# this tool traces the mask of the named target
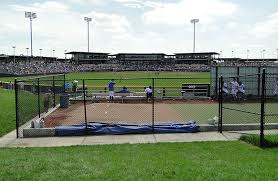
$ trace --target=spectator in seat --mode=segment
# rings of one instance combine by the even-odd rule
[[[131,92],[127,89],[128,88],[124,86],[122,89],[123,90],[118,91],[118,93],[127,93]]]

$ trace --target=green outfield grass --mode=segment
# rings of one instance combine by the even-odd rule
[[[162,72],[158,75],[155,74],[155,72],[94,72],[92,73],[85,73],[67,74],[66,77],[67,80],[70,81],[77,79],[106,79],[107,80],[86,80],[85,83],[90,89],[96,88],[102,88],[106,87],[110,79],[117,79],[115,87],[121,87],[125,86],[133,88],[140,87],[141,89],[146,86],[151,86],[154,84],[150,78],[161,78],[154,81],[155,87],[180,87],[184,83],[199,83],[210,84],[210,72]],[[176,79],[162,79],[164,78],[178,78]],[[79,80],[79,85],[83,85],[82,84],[81,80]]]
[[[146,78],[180,78],[178,79],[171,79],[155,80],[155,86],[160,87],[180,87],[184,83],[199,83],[210,84],[210,72],[162,72],[158,75],[154,72],[93,72],[89,73],[75,73],[67,74],[66,77],[67,81],[70,82],[74,80],[82,79],[108,79],[106,80],[86,80],[85,83],[89,88],[96,87],[107,87],[108,81],[113,78],[121,80],[116,80],[116,87],[128,86],[133,87],[142,87],[152,85],[152,80],[146,80]],[[28,78],[32,78],[29,76],[27,77],[9,77],[0,78],[0,81],[8,82],[11,81],[13,82],[15,78],[19,80]],[[82,81],[79,80],[79,85],[82,85]]]
[[[15,129],[15,96],[14,92],[15,91],[2,89],[0,88],[0,128],[0,137],[12,130]]]
[[[90,146],[61,147],[51,148],[35,148],[13,149],[0,149],[0,165],[1,169],[0,176],[0,180],[102,180],[249,180],[278,180],[278,149],[263,149],[241,142],[213,142],[191,143],[175,143],[120,145]]]
[[[182,78],[202,78],[206,79],[210,78],[210,73],[208,72],[160,72],[159,75],[156,75],[156,72],[133,71],[132,71],[128,72],[101,72],[81,73],[76,73],[66,74],[66,78],[69,79],[83,79],[98,78],[109,79],[113,78],[117,79],[124,78],[170,78],[177,78],[175,77]]]
[[[260,146],[260,135],[248,134],[244,135],[243,134],[240,138],[240,140],[241,140],[254,145],[256,146]],[[263,147],[270,147],[268,148],[274,147],[278,147],[278,135],[264,135],[264,143]],[[274,130],[273,132],[275,132]]]
[[[1,97],[0,106],[0,136],[2,136],[7,133],[15,129],[16,127],[16,123],[15,118],[16,120],[15,109],[15,93],[13,90],[3,89],[0,88],[0,99]],[[25,91],[19,91],[18,93],[19,121],[19,126],[23,125],[25,123],[38,115],[38,98],[37,94],[35,94]],[[43,94],[42,96],[40,96],[41,102],[40,100],[41,113],[44,112],[43,98]],[[57,99],[59,99],[58,96]]]

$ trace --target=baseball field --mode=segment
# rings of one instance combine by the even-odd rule
[[[218,102],[211,100],[181,101],[176,99],[175,96],[180,96],[180,88],[182,83],[201,83],[210,84],[210,73],[208,72],[145,72],[95,72],[91,73],[75,73],[66,75],[67,83],[75,80],[79,80],[79,84],[82,88],[82,79],[86,79],[85,84],[89,89],[89,93],[93,91],[104,91],[110,79],[116,79],[116,91],[121,89],[124,85],[132,91],[138,91],[143,92],[145,86],[152,85],[151,78],[156,78],[155,87],[161,91],[166,87],[166,96],[174,96],[174,98],[163,102],[157,99],[155,103],[155,123],[166,123],[194,121],[200,124],[207,124],[208,120],[218,115]],[[152,108],[151,104],[145,101],[137,102],[122,103],[120,97],[112,104],[105,102],[87,101],[87,117],[89,122],[122,123],[151,124],[152,120]],[[224,124],[234,124],[259,123],[260,119],[259,115],[255,114],[248,114],[248,112],[258,113],[260,110],[260,103],[230,103],[224,104],[225,107],[244,111],[225,110]],[[76,102],[66,109],[59,109],[46,118],[46,127],[52,127],[66,125],[79,124],[84,122],[84,107],[82,103]],[[31,119],[37,112],[36,103],[37,105],[36,97],[31,93],[23,92],[20,96],[22,115],[25,122]],[[14,104],[14,94],[7,90],[2,90],[1,94],[11,100],[4,104]],[[278,107],[277,103],[270,103],[266,105],[266,113],[275,113]],[[277,119],[273,119],[273,117],[266,117],[266,123],[277,123]],[[15,120],[14,116],[10,116],[7,121],[9,126]],[[8,81],[14,79],[12,78],[4,78],[1,80]],[[8,113],[14,111],[11,107]],[[24,79],[27,77],[20,77],[17,79]],[[2,134],[7,133],[3,129]],[[40,109],[43,110],[43,104]],[[11,128],[6,130],[10,132]]]
[[[277,153],[277,149],[261,149],[239,141],[233,142],[214,142],[192,143],[165,143],[161,144],[125,145],[87,146],[62,147],[54,148],[23,148],[13,149],[9,148],[0,149],[0,165],[1,169],[0,176],[0,180],[119,180],[211,180],[277,180]],[[195,103],[161,104],[157,111],[161,118],[169,118],[170,114],[165,113],[167,110],[178,119],[194,119],[202,123],[207,123],[207,119],[217,115],[218,107],[217,103],[207,101]],[[149,78],[154,76],[158,77],[197,77],[209,80],[209,73],[161,73],[158,76],[153,73],[138,73],[134,72],[124,73],[100,73],[68,74],[66,79],[96,78],[100,78],[108,79],[113,78],[118,79],[118,84],[119,88],[124,85],[131,86],[135,84],[127,84],[123,79],[130,78],[136,78],[145,76]],[[121,120],[117,115],[123,115],[123,110],[125,110],[125,118],[137,116],[144,119],[137,106],[143,106],[139,104],[123,104],[119,103],[111,104],[103,103],[98,107],[95,106],[99,103],[88,102],[89,110],[93,120],[94,116],[110,118]],[[4,135],[15,128],[15,110],[14,91],[10,90],[0,89],[0,136]],[[30,93],[25,93],[22,97],[22,102],[27,102],[24,111],[26,119],[36,110],[35,97]],[[230,112],[230,116],[231,120],[240,122],[246,118],[247,121],[254,120],[258,120],[256,115],[246,116],[245,113],[236,113]],[[251,111],[259,110],[259,105],[254,103],[237,104],[236,109]],[[187,79],[192,83],[209,83],[209,81],[198,79]],[[176,86],[181,84],[169,79],[165,84]],[[73,104],[74,112],[80,112],[79,103]],[[272,111],[277,110],[277,105],[270,105]],[[13,78],[3,78],[2,81],[8,81],[13,80]],[[96,86],[102,86],[108,84],[106,79],[102,84]],[[141,86],[146,84],[145,81],[137,84]],[[88,83],[86,84],[93,87],[97,85]],[[227,107],[236,105],[225,104]],[[70,110],[67,116],[72,116]],[[147,108],[151,104],[144,104]]]
[[[91,81],[86,81],[86,85],[90,87],[98,87],[102,88],[107,87],[108,80],[113,78],[118,79],[117,82],[116,89],[119,89],[123,86],[131,86],[129,87],[137,86],[141,87],[151,85],[151,82],[146,82],[145,78],[186,78],[184,79],[166,79],[157,82],[156,86],[163,86],[165,85],[171,87],[179,86],[186,81],[186,82],[191,83],[210,83],[210,72],[160,72],[159,74],[156,72],[93,72],[91,73],[74,73],[66,75],[66,79],[70,81],[78,79],[105,79],[107,80]],[[0,89],[0,96],[2,101],[0,101],[1,108],[0,111],[0,120],[1,124],[0,131],[0,136],[7,133],[15,128],[15,107],[14,91],[4,89]],[[26,121],[30,119],[29,115],[33,115],[36,114],[37,109],[35,106],[36,100],[35,102],[36,97],[28,93],[24,93],[24,95],[20,96],[21,100],[20,99],[21,103],[26,105],[22,107],[23,111],[21,111],[25,114],[24,118]],[[34,76],[27,76],[29,77],[4,77],[0,78],[0,81],[5,82],[13,82],[15,78],[19,80],[31,78],[34,78]],[[204,120],[210,117],[215,116],[215,113],[212,114],[208,113],[209,114],[204,116]],[[209,106],[208,104],[209,109],[213,109],[217,112],[213,105]],[[192,112],[197,112],[197,110],[193,108],[193,109],[190,108]],[[104,111],[99,112],[100,116],[106,112]],[[179,109],[171,105],[171,109]],[[127,106],[132,109],[137,107]],[[118,113],[116,113],[116,116],[112,116],[116,119]],[[125,113],[130,113],[127,109]],[[76,119],[80,119],[77,116]],[[128,79],[133,79],[129,81]],[[137,79],[142,78],[144,79]]]

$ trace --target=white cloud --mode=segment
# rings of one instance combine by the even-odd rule
[[[129,34],[129,28],[130,26],[128,21],[124,16],[93,11],[85,14],[78,12],[72,11],[71,7],[63,3],[56,1],[48,1],[41,3],[36,3],[24,5],[12,5],[7,8],[0,7],[0,18],[1,22],[0,27],[0,33],[5,35],[2,40],[6,42],[6,48],[3,48],[0,53],[11,52],[11,46],[16,45],[18,54],[25,53],[26,49],[25,48],[30,46],[30,39],[29,30],[30,32],[29,21],[24,16],[24,11],[32,11],[36,12],[38,16],[37,19],[33,20],[33,41],[34,55],[39,55],[39,49],[42,47],[44,56],[51,56],[54,48],[56,51],[56,55],[62,57],[65,49],[69,50],[86,50],[87,42],[87,26],[84,20],[83,21],[84,16],[91,16],[93,20],[90,25],[91,29],[90,28],[91,35],[90,40],[91,47],[93,51],[109,51],[113,42],[120,38],[128,38]]]
[[[267,19],[263,21],[256,23],[251,31],[250,30],[251,35],[253,35],[257,37],[264,38],[276,33],[278,33],[278,12],[276,12],[267,17]]]
[[[236,28],[237,26],[238,28],[238,23],[236,22],[231,21],[233,22],[229,22],[226,24],[227,28],[232,29]]]
[[[214,20],[215,17],[219,17],[226,16],[230,15],[236,12],[238,6],[228,1],[222,0],[183,0],[178,3],[167,3],[160,5],[162,6],[157,6],[153,9],[145,13],[144,13],[143,17],[144,21],[148,24],[160,24],[177,25],[190,24],[190,19],[195,18],[199,18],[203,24],[209,23]]]
[[[94,12],[89,13],[88,16],[93,17],[93,21],[98,29],[108,32],[113,33],[125,34],[128,33],[128,28],[129,30],[130,25],[126,17],[119,15],[115,14],[111,14],[101,13],[93,11]]]
[[[124,6],[131,8],[143,9],[146,8],[154,8],[161,7],[163,3],[157,2],[159,0],[150,0],[152,1],[148,0],[114,0],[114,1],[119,3],[123,5]]]
[[[72,3],[85,5],[88,4],[98,5],[102,5],[105,4],[107,0],[68,0]]]
[[[70,8],[66,5],[65,4],[54,1],[45,1],[47,2],[39,3],[35,3],[30,6],[14,5],[10,6],[13,7],[11,8],[17,11],[27,11],[44,12],[48,13],[55,12],[66,12]]]

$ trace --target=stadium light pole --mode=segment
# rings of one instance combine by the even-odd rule
[[[15,65],[15,48],[17,47],[13,46],[12,49],[13,47],[13,52],[14,58],[13,62]]]
[[[51,50],[53,51],[53,60],[55,60],[55,49]]]
[[[222,58],[222,55],[223,51],[221,49],[220,54],[220,58]]]
[[[84,19],[87,23],[87,39],[88,43],[87,41],[88,45],[88,53],[89,51],[89,34],[90,36],[89,31],[89,24],[92,20],[92,18],[88,17],[84,17]]]
[[[196,30],[196,23],[200,22],[199,21],[199,19],[192,19],[191,22],[194,26],[194,33],[193,46],[193,53],[195,53],[195,44]]]
[[[25,12],[25,18],[31,19],[30,20],[30,29],[31,43],[31,59],[33,56],[33,47],[32,40],[33,42],[32,31],[32,20],[36,18],[37,18],[37,14],[32,12]]]
[[[267,50],[263,49],[262,52],[263,63],[265,63],[265,51]]]
[[[28,47],[26,48],[27,54],[26,53],[27,63],[28,61],[29,49]]]
[[[42,49],[38,49],[40,50],[40,59],[42,62]]]
[[[232,51],[232,58],[234,58],[234,51]]]
[[[247,62],[249,59],[249,54],[250,50],[248,48],[247,50]]]
[[[278,60],[278,49],[276,49],[277,51],[277,62]]]
[[[67,51],[68,50],[64,50],[65,54],[65,61],[67,58],[67,53],[66,55]]]

